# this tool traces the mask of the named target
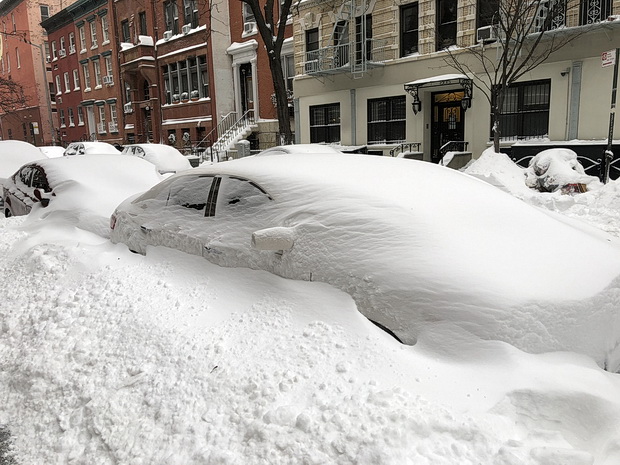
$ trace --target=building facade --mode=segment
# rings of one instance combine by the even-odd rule
[[[48,55],[46,33],[40,23],[62,8],[62,1],[50,0],[43,3],[20,0],[6,0],[0,4],[0,40],[1,44],[0,69],[0,78],[10,79],[20,84],[26,96],[26,104],[0,114],[0,138],[22,140],[38,145],[51,145],[56,143],[58,125],[55,104],[50,97],[51,65],[46,59]]]
[[[491,104],[484,94],[472,85],[475,75],[484,71],[474,63],[470,63],[470,73],[463,74],[456,71],[447,58],[468,47],[483,47],[490,60],[497,56],[501,41],[494,37],[493,14],[483,7],[494,2],[478,0],[350,0],[338,3],[313,1],[303,2],[295,19],[295,60],[296,64],[295,97],[299,113],[296,130],[297,142],[338,143],[349,146],[365,146],[369,153],[387,155],[394,154],[394,149],[418,152],[424,160],[438,161],[446,143],[460,140],[475,157],[491,145]],[[554,53],[549,59],[522,77],[511,88],[510,99],[502,115],[502,147],[508,150],[526,140],[567,141],[582,139],[603,141],[607,138],[613,67],[601,67],[601,53],[620,47],[620,22],[612,15],[620,13],[620,2],[607,0],[570,0],[564,4],[565,11],[558,31],[578,31],[580,38]],[[619,134],[620,124],[616,121],[615,134]]]

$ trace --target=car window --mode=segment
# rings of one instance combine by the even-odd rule
[[[156,209],[162,209],[170,214],[173,211],[179,211],[179,206],[186,212],[191,211],[203,216],[213,180],[213,176],[183,176],[172,180],[167,185],[165,189],[155,191],[153,196],[143,196],[138,203]]]
[[[77,147],[77,149],[76,153],[80,155],[86,154],[85,153],[85,146],[83,144],[79,144]]]
[[[31,187],[41,189],[45,192],[50,192],[51,190],[48,183],[46,176],[44,172],[41,168],[33,168]]]
[[[31,182],[34,169],[34,166],[30,165],[27,165],[20,170],[19,174],[19,178],[21,182],[25,185],[29,187],[31,186]]]
[[[135,151],[136,155],[143,157],[144,157],[145,154],[143,149],[140,147],[135,147]]]
[[[232,177],[224,178],[218,190],[217,206],[216,215],[225,214],[250,214],[271,200],[270,196],[256,184],[246,179]]]
[[[70,144],[67,148],[65,153],[67,154],[65,155],[75,155],[76,153],[76,146],[72,144]]]

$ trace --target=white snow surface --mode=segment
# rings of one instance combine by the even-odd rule
[[[31,144],[21,141],[10,140],[8,141],[0,141],[0,178],[8,178],[14,174],[20,167],[27,163],[41,159],[46,157],[38,148]]]
[[[349,296],[325,284],[287,280],[262,271],[218,267],[199,257],[164,248],[150,248],[146,256],[135,255],[97,235],[83,231],[59,218],[34,221],[21,217],[0,220],[0,423],[10,430],[18,465],[61,464],[364,464],[615,465],[620,463],[620,377],[600,369],[589,357],[566,352],[529,355],[503,342],[483,341],[448,324],[430,326],[413,347],[400,345],[361,316]],[[583,229],[618,235],[620,189],[616,181],[598,190],[571,197],[532,192],[524,201],[549,209],[554,215],[583,224]],[[500,154],[487,154],[486,166],[505,166]],[[497,177],[511,178],[506,170]]]

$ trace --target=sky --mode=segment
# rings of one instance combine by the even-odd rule
[[[602,370],[591,357],[570,352],[526,353],[507,343],[480,339],[450,323],[431,326],[422,332],[415,347],[400,344],[360,315],[351,296],[324,283],[289,280],[262,271],[219,267],[199,257],[162,247],[151,247],[145,256],[130,253],[125,246],[80,228],[62,215],[0,218],[0,423],[10,431],[18,464],[366,464],[615,465],[620,463],[620,377]],[[467,171],[494,184],[524,202],[576,223],[595,236],[620,239],[620,183],[592,184],[588,193],[571,196],[536,192],[524,186],[524,170],[509,164],[505,156],[486,152]]]

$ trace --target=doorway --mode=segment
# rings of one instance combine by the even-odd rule
[[[252,68],[251,63],[244,63],[239,66],[240,74],[240,81],[241,101],[242,113],[245,114],[249,110],[254,109],[253,83]]]
[[[465,112],[461,105],[461,101],[464,96],[464,91],[460,90],[432,93],[432,126],[431,149],[431,162],[438,163],[443,156],[440,151],[443,145],[450,141],[464,141],[464,122]]]

